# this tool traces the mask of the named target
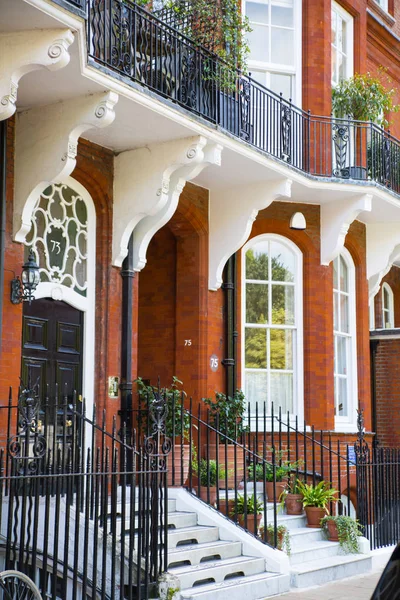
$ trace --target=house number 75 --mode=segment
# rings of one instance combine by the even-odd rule
[[[192,340],[190,339],[185,339],[184,344],[186,346],[191,346],[192,344]]]

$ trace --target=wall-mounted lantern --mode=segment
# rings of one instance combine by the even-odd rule
[[[29,253],[27,262],[23,265],[21,275],[21,280],[18,276],[11,281],[11,302],[14,304],[18,304],[24,301],[28,301],[30,305],[34,297],[34,293],[40,281],[39,268],[35,260],[35,256],[31,247]]]

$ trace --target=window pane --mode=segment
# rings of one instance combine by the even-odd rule
[[[343,19],[341,22],[341,35],[339,39],[339,47],[341,48],[342,52],[346,54],[347,52],[347,25],[346,23]]]
[[[337,70],[337,52],[332,46],[331,60],[332,80],[333,83],[336,84],[338,83]]]
[[[346,292],[348,292],[348,270],[347,265],[345,261],[341,255],[340,257],[340,290]]]
[[[246,252],[246,279],[263,280],[267,281],[269,279],[268,270],[268,242],[259,242]]]
[[[262,371],[256,372],[247,371],[245,375],[245,396],[248,402],[250,402],[251,406],[253,410],[250,412],[255,412],[255,403],[258,402],[260,403],[268,401],[267,378],[268,377],[267,373]]]
[[[275,73],[271,73],[270,78],[270,83],[269,88],[274,92],[279,95],[281,92],[285,99],[293,99],[293,95],[292,84],[293,78],[291,75],[287,75]]]
[[[337,374],[346,375],[347,373],[347,337],[337,335],[336,338],[336,349],[335,366],[335,370]]]
[[[290,65],[294,65],[294,38],[293,31],[284,29],[272,28],[271,33],[271,61],[277,64]]]
[[[349,333],[349,297],[342,294],[340,296],[340,331],[344,332]]]
[[[338,317],[339,305],[339,294],[338,292],[334,292],[334,330],[338,331],[339,315]]]
[[[385,309],[389,309],[389,294],[386,288],[383,289],[384,307]]]
[[[347,60],[344,54],[338,54],[338,61],[339,65],[338,77],[339,81],[341,81],[346,78],[347,68]]]
[[[270,369],[280,369],[291,370],[293,367],[293,334],[292,330],[276,330],[272,329],[270,332]]]
[[[275,25],[287,27],[293,27],[293,7],[287,7],[272,5],[271,10],[271,19],[272,25]]]
[[[276,414],[280,405],[284,415],[288,410],[291,414],[293,411],[293,375],[285,373],[271,373],[271,400],[274,404],[274,410]]]
[[[264,284],[246,284],[246,323],[267,323],[268,319],[268,285]]]
[[[272,287],[272,323],[277,324],[294,325],[295,318],[294,317],[294,286],[278,285],[274,284]]]
[[[263,26],[256,25],[252,25],[252,31],[247,34],[248,43],[250,48],[250,59],[265,62],[269,62],[269,31],[267,27]]]
[[[340,416],[348,416],[348,412],[347,389],[347,378],[337,378],[338,391],[338,395],[337,399],[338,403],[338,407],[337,414]]]
[[[338,289],[338,259],[335,259],[333,262],[333,287],[336,289]]]
[[[268,24],[269,20],[268,9],[268,5],[256,2],[246,2],[246,15],[250,21],[259,23]]]
[[[245,333],[245,368],[267,368],[266,347],[266,342],[267,330],[256,328],[252,329],[246,328]]]
[[[273,241],[270,246],[271,250],[271,259],[272,281],[294,282],[295,262],[295,257],[293,252],[278,242]]]
[[[332,44],[335,45],[337,44],[336,36],[337,28],[337,14],[333,11],[332,10],[331,24],[331,28]]]

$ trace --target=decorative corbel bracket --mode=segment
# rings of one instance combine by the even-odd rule
[[[222,278],[224,266],[231,255],[239,249],[247,240],[250,234],[253,223],[259,211],[266,208],[274,201],[280,198],[290,198],[292,181],[288,178],[276,181],[266,182],[220,190],[213,192],[210,199],[209,238],[209,290],[218,290],[222,284]]]
[[[22,76],[30,72],[44,68],[52,71],[63,68],[69,63],[70,57],[68,50],[75,37],[69,29],[40,30],[21,31],[8,33],[0,33],[0,120],[6,119],[13,115],[16,109],[18,85]]]
[[[379,290],[382,279],[390,269],[394,262],[400,259],[400,223],[381,223],[367,224],[366,228],[367,250],[367,275],[369,287],[369,297],[371,301]]]
[[[372,194],[363,194],[342,200],[334,200],[321,206],[321,264],[328,266],[340,253],[344,246],[346,235],[351,224],[362,211],[370,212],[372,207]]]
[[[186,182],[194,178],[208,165],[220,165],[222,148],[219,144],[210,143],[203,135],[150,146],[122,153],[115,159],[115,174],[113,230],[113,264],[120,267],[128,251],[128,244],[131,234],[135,230],[133,251],[134,255],[134,270],[139,271],[146,265],[146,254],[149,243],[156,232],[169,221],[177,207],[180,194]]]
[[[64,102],[28,110],[18,115],[16,133],[15,189],[14,210],[14,229],[16,241],[23,242],[30,229],[32,211],[38,196],[48,184],[60,182],[72,173],[76,164],[78,138],[87,130],[96,127],[101,128],[110,125],[115,117],[114,107],[118,100],[118,94],[111,92],[76,98]]]

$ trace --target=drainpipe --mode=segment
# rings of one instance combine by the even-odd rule
[[[127,438],[129,441],[133,426],[132,413],[132,337],[133,315],[133,283],[135,272],[133,269],[133,233],[128,244],[128,254],[123,262],[121,272],[122,282],[122,324],[121,347],[121,381],[120,385],[121,395],[121,409],[119,413],[121,416],[121,421],[126,424],[127,434]]]
[[[236,253],[229,258],[225,270],[225,280],[222,287],[225,291],[225,307],[226,355],[222,362],[226,369],[226,392],[228,396],[233,396],[237,387],[237,339],[238,333],[236,329],[237,288],[236,275]]]
[[[7,161],[7,120],[0,121],[0,355],[2,350],[2,334],[3,312],[4,282],[5,243],[6,225],[6,183]]]
[[[376,406],[376,359],[377,349],[379,344],[379,340],[371,339],[370,342],[370,354],[371,376],[371,391],[372,413],[372,430],[375,434],[373,441],[373,447],[378,446],[379,442],[376,429],[377,425]]]

